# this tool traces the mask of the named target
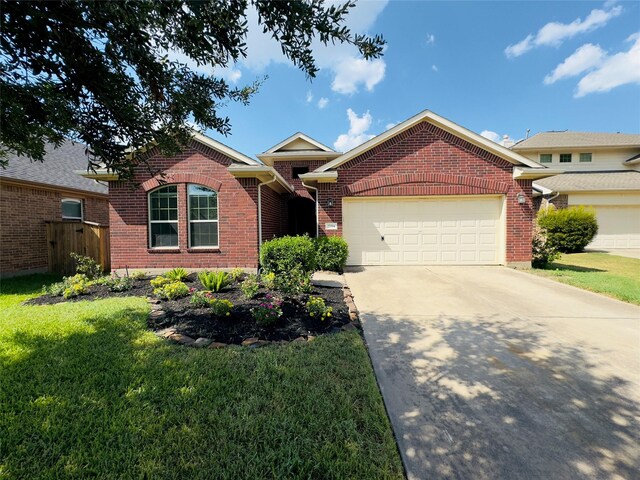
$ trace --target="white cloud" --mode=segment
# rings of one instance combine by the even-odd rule
[[[439,70],[438,68],[434,63],[431,67],[431,68],[434,72],[438,72]]]
[[[540,29],[535,36],[531,34],[521,41],[513,45],[506,46],[505,53],[508,58],[512,58],[520,56],[535,47],[542,46],[558,46],[565,40],[582,33],[586,33],[592,31],[605,25],[613,18],[621,14],[623,10],[622,6],[616,5],[605,5],[605,9],[594,9],[583,21],[579,17],[570,23],[549,22]]]
[[[318,100],[317,105],[319,109],[323,109],[327,106],[329,102],[328,98],[323,97]]]
[[[321,69],[330,70],[334,77],[335,91],[344,94],[356,93],[362,84],[370,91],[384,78],[384,72],[386,65],[383,59],[368,61],[361,58],[356,48],[350,45],[339,44],[325,46],[317,39],[313,44],[313,55],[317,66]],[[270,63],[281,63],[292,65],[290,61],[283,55],[280,44],[268,35],[264,34],[258,23],[258,16],[254,7],[249,7],[247,20],[249,28],[246,41],[247,47],[247,57],[238,62],[255,72],[262,72]],[[387,4],[388,0],[366,1],[357,2],[347,15],[345,25],[354,33],[367,34]],[[371,75],[371,78],[363,78],[362,75]]]
[[[384,78],[386,66],[385,62],[380,59],[370,60],[365,60],[361,58],[350,57],[342,60],[334,66],[335,76],[331,86],[332,90],[342,94],[352,94],[357,92],[360,84],[365,86],[368,91],[372,91],[375,86]]]
[[[504,146],[507,141],[512,144],[514,144],[510,142],[518,143],[514,140],[508,135],[501,135],[493,131],[487,130],[483,130],[480,134],[481,136],[490,140],[500,145]]]
[[[347,134],[340,134],[334,143],[334,148],[338,151],[344,152],[352,149],[374,137],[375,135],[367,133],[367,132],[371,125],[373,119],[369,111],[365,112],[362,116],[358,116],[350,107],[347,111],[347,115],[349,120],[350,126]]]
[[[426,44],[429,45],[433,45],[435,42],[435,35],[433,34],[428,33],[426,37]]]
[[[308,91],[306,95],[306,103],[311,103],[313,101],[314,97],[311,91]]]
[[[579,82],[575,97],[582,97],[590,93],[599,92],[607,92],[619,86],[627,84],[640,84],[640,31],[627,39],[627,41],[634,42],[630,49],[626,52],[621,52],[605,58],[601,65],[583,77]]]
[[[203,64],[199,64],[182,52],[173,50],[166,53],[169,59],[169,60],[178,62],[187,66],[194,71],[208,75],[213,75],[222,78],[227,81],[236,84],[242,75],[242,73],[236,66],[218,67],[212,67],[209,65]]]
[[[389,123],[385,126],[385,130],[388,130],[392,128],[398,124],[396,123]]]
[[[544,79],[545,84],[552,84],[561,79],[576,76],[601,64],[607,53],[598,45],[594,45],[589,43],[582,46],[555,68],[553,72],[547,75]]]

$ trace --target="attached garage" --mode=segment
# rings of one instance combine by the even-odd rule
[[[348,265],[494,265],[504,263],[504,196],[484,196],[428,197],[385,197],[343,198],[343,235],[350,248]]]

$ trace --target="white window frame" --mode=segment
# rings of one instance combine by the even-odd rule
[[[174,220],[151,220],[151,213],[152,210],[150,201],[151,195],[162,189],[172,186],[176,186],[176,199],[178,200],[179,190],[177,185],[163,185],[148,192],[147,197],[148,225],[148,248],[155,250],[174,250],[179,249],[179,245],[180,241],[179,236],[179,203],[176,208],[178,215],[178,219]],[[151,224],[170,223],[176,224],[176,230],[178,233],[178,243],[174,246],[152,246],[152,235]]]
[[[580,153],[579,154],[579,163],[592,163],[592,160],[593,156],[591,152],[582,152]],[[589,155],[588,160],[583,160],[583,154],[584,156]]]
[[[220,232],[219,227],[220,209],[218,191],[215,190],[205,185],[191,183],[187,185],[186,191],[187,195],[187,219],[188,241],[188,248],[197,250],[198,249],[218,249],[220,244]],[[191,210],[190,203],[189,186],[191,185],[202,187],[214,192],[216,196],[216,204],[217,216],[216,220],[191,220],[190,215]],[[197,246],[192,246],[191,233],[191,223],[217,223],[218,241],[217,245]]]
[[[84,212],[83,203],[82,199],[74,198],[62,198],[61,201],[61,216],[63,220],[76,220],[83,221],[84,217]],[[80,217],[73,217],[65,216],[62,208],[62,204],[65,202],[69,202],[76,203],[80,205]]]
[[[543,153],[539,154],[539,163],[544,164],[549,164],[553,162],[553,154],[546,153]],[[542,159],[543,155],[548,155],[549,161],[543,161]]]

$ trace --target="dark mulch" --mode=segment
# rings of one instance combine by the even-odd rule
[[[203,337],[227,344],[240,344],[245,338],[254,337],[270,341],[289,341],[301,336],[318,335],[337,332],[344,325],[350,322],[348,309],[344,301],[342,289],[314,285],[311,295],[323,298],[328,306],[333,308],[332,316],[324,321],[308,316],[305,305],[309,295],[304,295],[294,298],[287,298],[282,305],[283,315],[276,324],[265,327],[258,326],[252,316],[250,310],[264,301],[267,294],[279,295],[261,288],[257,297],[247,301],[242,294],[238,284],[234,284],[222,292],[215,294],[215,298],[226,299],[232,302],[234,306],[230,317],[215,319],[207,308],[194,308],[190,303],[190,296],[171,301],[161,300],[158,306],[168,314],[158,319],[148,319],[148,327],[153,330],[159,330],[171,327],[181,334],[194,338]],[[153,289],[149,283],[149,279],[135,281],[133,289],[126,292],[111,292],[105,286],[99,285],[92,286],[89,294],[67,300],[61,297],[54,297],[47,294],[30,300],[24,303],[32,305],[47,305],[69,301],[94,300],[112,297],[137,296],[152,296]],[[199,290],[203,289],[196,277],[193,273],[184,283]]]

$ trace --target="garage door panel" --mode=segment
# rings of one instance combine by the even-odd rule
[[[345,200],[343,208],[343,233],[350,247],[349,264],[381,265],[386,264],[499,264],[501,259],[500,246],[502,197],[446,198],[408,199],[388,198]]]
[[[632,248],[640,248],[640,206],[636,205],[614,205],[610,206],[595,206],[595,210],[599,228],[597,236],[589,245],[589,247],[606,249],[615,248],[623,249]]]

